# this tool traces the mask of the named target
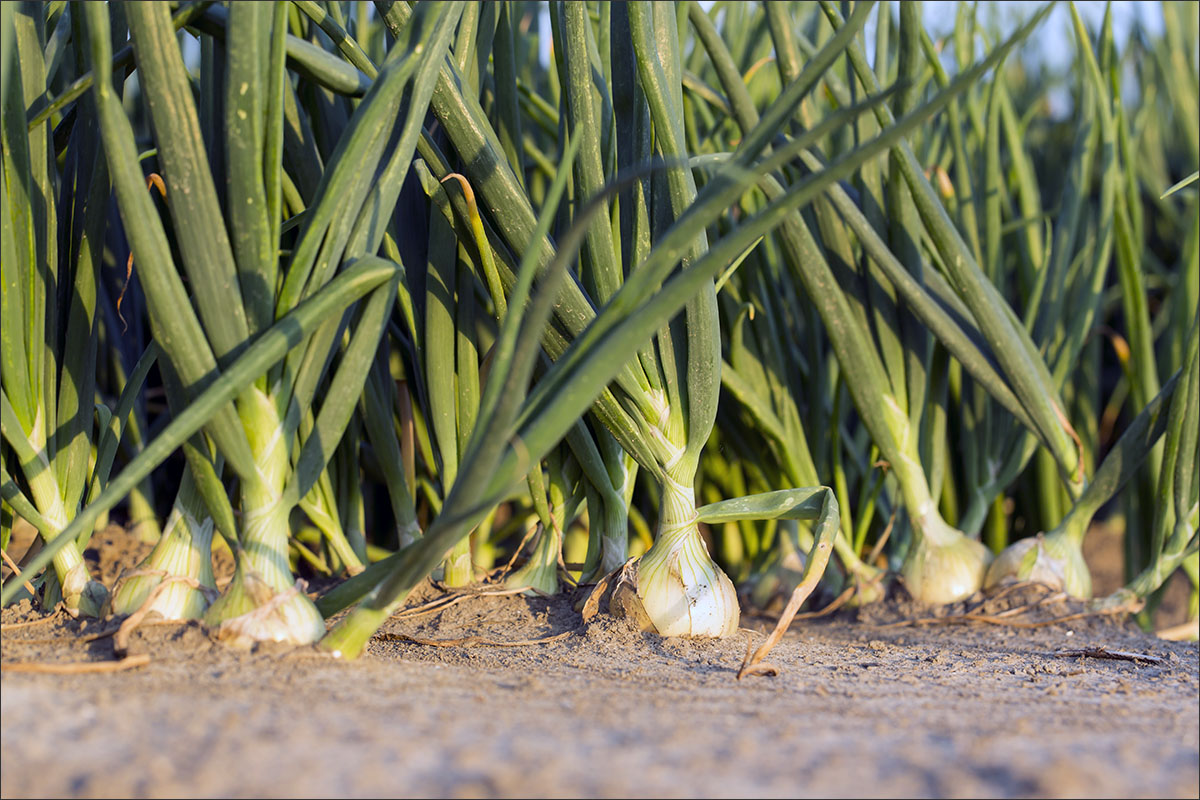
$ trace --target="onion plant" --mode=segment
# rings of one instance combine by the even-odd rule
[[[152,327],[186,393],[193,396],[259,334],[306,299],[326,293],[339,264],[375,251],[384,232],[378,221],[394,204],[428,95],[432,63],[448,44],[455,6],[440,7],[412,25],[407,41],[393,48],[384,69],[364,97],[307,208],[286,271],[281,269],[279,250],[284,211],[282,153],[284,118],[285,19],[283,6],[233,6],[228,25],[224,141],[204,142],[186,73],[165,7],[153,4],[129,9],[129,21],[145,100],[153,123],[175,236],[195,300],[188,299],[162,224],[140,184],[129,123],[109,87],[108,19],[102,9],[89,7],[88,16],[102,130],[127,233],[149,301]],[[234,631],[239,638],[310,642],[324,634],[324,623],[309,599],[296,588],[287,557],[289,511],[314,487],[345,428],[373,358],[396,279],[384,279],[358,314],[338,314],[323,323],[306,346],[244,388],[235,405],[221,410],[205,429],[239,482],[240,521],[234,531],[232,509],[211,462],[189,451],[189,466],[216,522],[236,544],[237,568],[233,582],[207,612],[206,619]],[[223,154],[230,166],[224,214],[210,165],[209,150]],[[319,404],[315,398],[344,335],[347,341]],[[420,55],[427,33],[433,32],[431,60]],[[411,91],[405,117],[398,117],[404,94]]]
[[[89,484],[101,484],[105,477],[88,465],[98,435],[93,402],[96,369],[97,286],[106,222],[108,175],[102,163],[92,103],[79,105],[66,161],[60,170],[49,121],[27,128],[25,111],[47,92],[55,65],[44,58],[48,38],[42,6],[29,3],[6,6],[1,24],[6,35],[3,57],[3,152],[0,203],[3,338],[0,347],[2,432],[7,446],[3,469],[7,504],[36,527],[47,543],[61,536],[85,499]],[[100,616],[107,605],[108,590],[89,576],[81,551],[87,535],[62,543],[54,558],[54,576],[47,581],[42,601],[51,607],[61,598],[69,613]],[[74,20],[58,19],[59,32],[70,27]]]
[[[565,446],[561,445],[549,454],[546,461],[549,480],[544,479],[540,464],[529,472],[527,481],[537,520],[537,537],[527,562],[508,576],[505,583],[511,587],[528,587],[527,594],[555,595],[560,587],[559,574],[563,551],[564,533],[579,505],[578,501],[569,504],[570,480],[564,468],[564,460],[570,456],[563,452]]]
[[[1104,601],[1106,605],[1128,605],[1148,596],[1162,587],[1168,577],[1189,558],[1194,558],[1200,549],[1200,446],[1197,431],[1200,427],[1200,313],[1193,320],[1184,355],[1184,363],[1167,412],[1166,427],[1161,460],[1158,465],[1157,500],[1149,564],[1123,588]],[[1189,612],[1196,611],[1194,599]]]

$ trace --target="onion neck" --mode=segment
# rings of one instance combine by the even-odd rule
[[[558,573],[558,555],[561,549],[561,536],[559,531],[554,525],[549,529],[543,528],[539,537],[532,556],[529,561],[507,579],[506,584],[514,588],[526,586],[531,588],[524,593],[532,596],[557,594],[559,588]]]
[[[243,485],[242,504],[241,542],[247,566],[254,571],[261,580],[276,591],[284,591],[293,585],[293,577],[287,557],[287,544],[290,533],[289,510],[279,496],[261,484],[249,482]]]
[[[92,580],[76,542],[68,541],[54,554],[53,563],[65,608],[73,616],[99,617],[104,613],[109,597],[108,590],[98,581]],[[29,483],[34,502],[54,533],[44,537],[48,542],[56,539],[69,524],[71,520],[50,467],[46,465]]]
[[[443,583],[449,587],[460,587],[470,585],[474,579],[474,573],[470,537],[466,536],[460,541],[448,552],[444,561],[443,574]]]
[[[696,531],[696,524],[698,517],[691,475],[685,480],[678,480],[668,473],[662,485],[661,503],[658,534],[655,545],[661,542],[668,548],[685,536]]]
[[[691,486],[678,483],[668,475],[662,484],[659,526],[654,542],[639,562],[639,572],[643,574],[659,570],[670,557],[692,537],[700,538],[696,523],[698,517],[694,499],[694,490]]]

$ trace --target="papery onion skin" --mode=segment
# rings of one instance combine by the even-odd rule
[[[219,639],[238,647],[248,647],[257,642],[272,642],[297,645],[316,643],[325,633],[324,621],[314,604],[302,591],[302,582],[280,591],[265,583],[240,563],[232,583],[205,615],[205,623],[217,629]]]

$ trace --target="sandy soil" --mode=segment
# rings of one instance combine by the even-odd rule
[[[311,650],[264,647],[245,653],[216,644],[198,624],[142,626],[130,640],[129,653],[149,655],[147,666],[111,674],[49,675],[4,671],[0,696],[0,794],[7,797],[328,796],[653,796],[670,797],[811,796],[1196,797],[1200,790],[1200,658],[1196,644],[1164,642],[1116,620],[1089,618],[1028,629],[983,624],[910,624],[931,614],[897,602],[827,620],[800,621],[769,659],[782,670],[777,677],[733,678],[748,643],[762,636],[746,629],[728,641],[665,640],[604,616],[583,627],[568,598],[472,597],[438,612],[391,621],[358,662],[341,663]],[[112,660],[116,620],[84,624],[60,618],[12,627],[42,619],[28,604],[4,611],[3,664]],[[551,643],[506,647],[482,645],[435,647],[406,639],[534,639],[574,631]],[[1144,656],[1132,662],[1065,653],[1100,647]],[[1056,602],[1020,618],[1046,621],[1079,609]],[[414,602],[440,596],[429,587]]]

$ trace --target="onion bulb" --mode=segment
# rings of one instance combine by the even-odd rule
[[[991,590],[1013,582],[1035,581],[1080,599],[1089,599],[1092,594],[1091,576],[1078,543],[1063,530],[1019,540],[1002,551],[988,570],[985,581],[985,589]]]
[[[918,602],[933,605],[954,603],[968,598],[982,587],[991,554],[985,545],[966,536],[946,523],[933,511],[919,519],[912,546],[901,568],[901,574],[907,591]]]
[[[616,614],[633,617],[665,637],[723,638],[736,632],[740,617],[736,591],[730,580],[711,558],[698,529],[693,490],[667,477],[663,486],[660,528],[653,546],[635,563],[631,578],[619,583],[615,590],[611,607]]]
[[[206,624],[217,628],[217,638],[234,646],[247,648],[258,642],[268,641],[296,645],[312,644],[325,634],[324,620],[311,600],[303,593],[304,583],[298,580],[295,585],[279,591],[265,582],[252,571],[245,568],[239,559],[238,567],[230,587],[210,608],[205,618]]]
[[[115,614],[131,614],[141,607],[160,584],[170,581],[154,598],[148,611],[156,612],[165,620],[197,619],[203,615],[216,591],[211,561],[212,519],[207,517],[200,523],[177,502],[167,523],[164,533],[148,557],[138,566],[137,571],[120,585],[114,593],[112,609]]]

